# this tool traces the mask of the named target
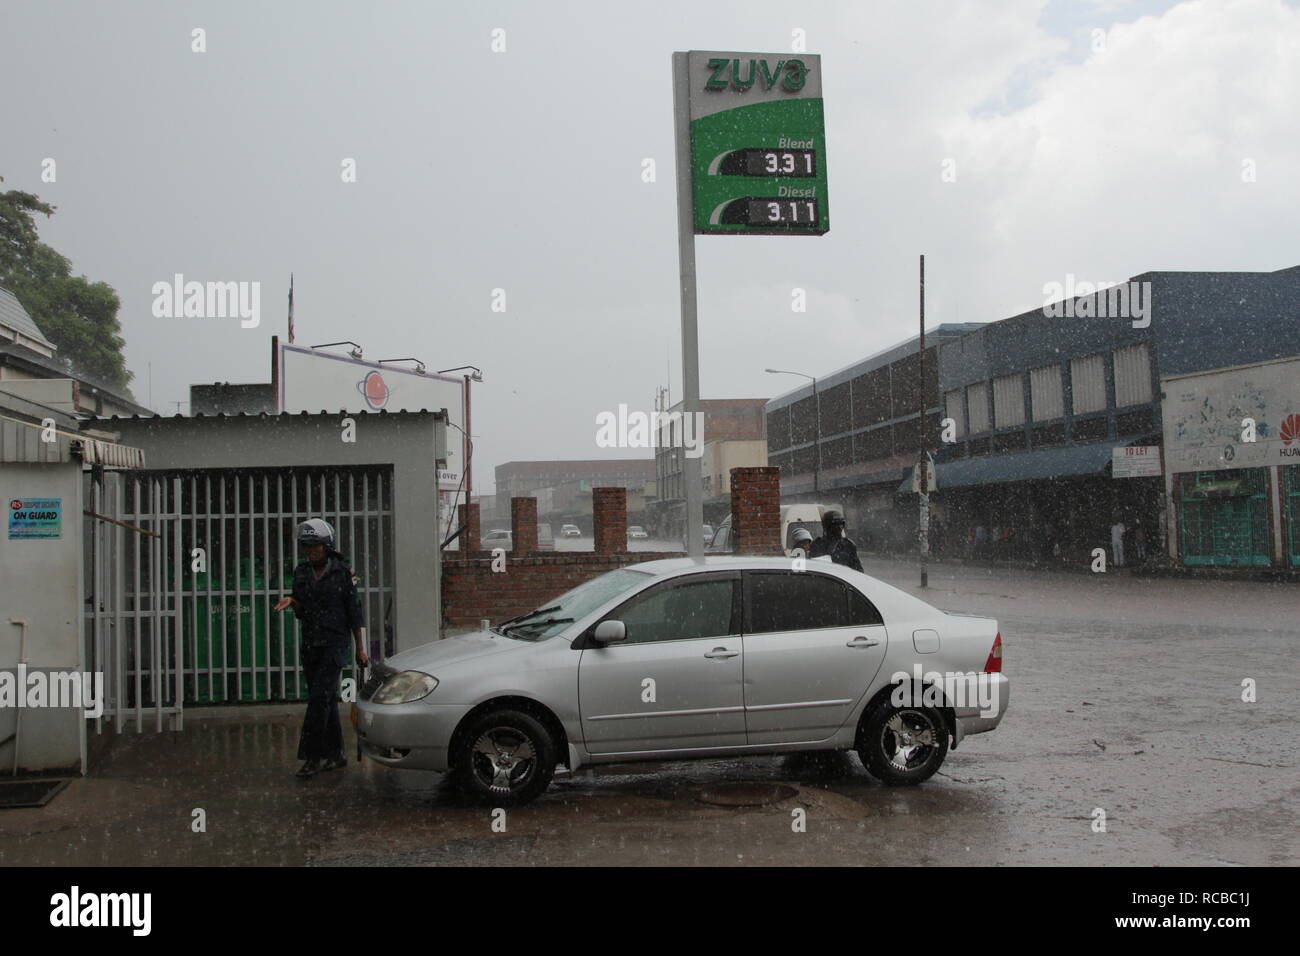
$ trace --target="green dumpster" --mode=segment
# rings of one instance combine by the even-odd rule
[[[274,596],[266,593],[264,580],[252,559],[244,559],[238,580],[227,577],[223,596],[220,578],[203,572],[192,573],[186,583],[186,592],[194,600],[195,614],[183,615],[184,653],[187,673],[194,673],[192,700],[197,703],[264,701],[271,699],[268,683],[267,619],[273,615]],[[236,659],[240,674],[237,695],[235,691]],[[209,585],[214,591],[209,598]]]

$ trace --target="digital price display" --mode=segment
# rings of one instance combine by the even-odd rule
[[[820,222],[817,200],[793,200],[746,197],[729,202],[720,213],[719,220],[721,224],[772,228],[770,229],[794,228],[815,229]]]
[[[820,56],[805,54],[714,53],[697,51],[689,53],[691,153],[694,229],[696,234],[747,234],[822,235],[829,229]]]
[[[740,149],[722,158],[717,168],[717,175],[734,176],[767,177],[771,176],[799,178],[816,177],[816,151],[809,150]]]

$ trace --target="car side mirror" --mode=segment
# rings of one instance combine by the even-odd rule
[[[600,644],[605,644],[625,641],[627,636],[625,623],[619,620],[607,620],[601,622],[596,628],[593,634],[593,639]]]

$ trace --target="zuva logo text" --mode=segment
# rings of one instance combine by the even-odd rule
[[[805,86],[808,68],[800,59],[777,60],[774,68],[770,67],[768,60],[751,58],[747,61],[742,77],[742,59],[711,58],[706,63],[712,72],[704,86],[705,90],[721,90],[729,88],[741,91],[749,90],[756,82],[760,82],[763,89],[771,90],[780,80],[781,88],[789,92],[796,92]]]

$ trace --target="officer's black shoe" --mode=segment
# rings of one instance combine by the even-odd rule
[[[317,774],[321,768],[318,759],[314,758],[307,760],[295,775],[300,778],[308,778]]]
[[[347,760],[345,756],[340,755],[335,757],[326,759],[322,764],[320,768],[321,771],[329,771],[339,769],[344,769],[347,765]]]

